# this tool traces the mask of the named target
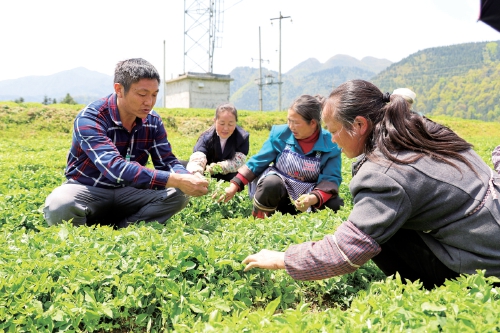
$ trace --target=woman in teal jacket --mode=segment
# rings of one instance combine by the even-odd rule
[[[224,196],[218,199],[227,202],[246,185],[250,183],[249,194],[253,201],[253,216],[259,218],[272,215],[275,211],[292,214],[328,207],[336,211],[344,204],[338,193],[339,186],[342,180],[341,175],[341,151],[331,140],[331,134],[321,127],[321,111],[323,98],[318,96],[302,95],[294,101],[288,111],[288,124],[273,126],[268,139],[258,153],[250,158],[248,162],[238,169],[238,173],[232,180]]]

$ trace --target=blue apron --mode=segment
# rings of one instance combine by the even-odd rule
[[[262,174],[249,184],[249,195],[252,200],[255,193],[257,185],[269,174],[274,174],[279,176],[283,181],[289,195],[293,200],[297,200],[302,194],[310,193],[317,184],[318,178],[320,174],[321,166],[321,152],[316,152],[315,157],[310,157],[291,151],[289,145],[287,145],[274,166],[269,166]]]

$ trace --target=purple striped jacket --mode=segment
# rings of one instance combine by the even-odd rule
[[[130,133],[123,127],[116,102],[116,94],[112,94],[86,106],[75,118],[73,131],[72,144],[68,156],[65,174],[68,179],[73,179],[82,184],[104,188],[112,188],[130,186],[141,188],[164,189],[171,172],[184,173],[189,173],[180,163],[173,153],[161,118],[153,109],[144,120],[137,118],[135,125]],[[145,167],[150,155],[154,168]]]

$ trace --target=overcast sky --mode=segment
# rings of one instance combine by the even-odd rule
[[[427,48],[463,43],[500,40],[500,33],[478,20],[479,0],[246,0],[220,0],[220,22],[217,43],[214,53],[213,72],[217,74],[227,74],[237,66],[258,67],[259,49],[259,25],[261,30],[261,55],[263,66],[278,71],[279,61],[279,20],[270,20],[280,15],[292,17],[281,20],[281,69],[283,74],[307,58],[315,58],[323,63],[336,54],[345,54],[360,59],[371,56],[397,62],[411,54]],[[205,52],[209,47],[192,49],[193,58],[203,67],[198,67],[188,58],[184,63],[184,4],[193,9],[194,0],[87,0],[83,1],[63,0],[0,0],[0,81],[33,75],[48,75],[82,66],[112,76],[117,61],[140,56],[154,64],[163,78],[163,72],[168,79],[186,71],[202,72],[208,70],[208,56],[197,57],[195,51]],[[165,65],[164,69],[164,40],[166,46]],[[200,1],[208,4],[209,0]]]

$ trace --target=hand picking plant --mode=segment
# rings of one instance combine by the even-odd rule
[[[291,202],[295,205],[299,204],[300,205],[303,200],[307,197],[307,194],[302,194],[295,202],[291,196],[290,197]]]
[[[223,195],[225,194],[225,189],[227,186],[227,184],[225,184],[224,180],[222,180],[216,181],[218,180],[211,178],[213,179],[210,179],[209,189],[210,195],[216,198],[218,198]]]
[[[223,173],[223,169],[222,168],[219,164],[213,163],[210,166],[211,170],[211,174],[215,175],[216,174],[221,174]]]

